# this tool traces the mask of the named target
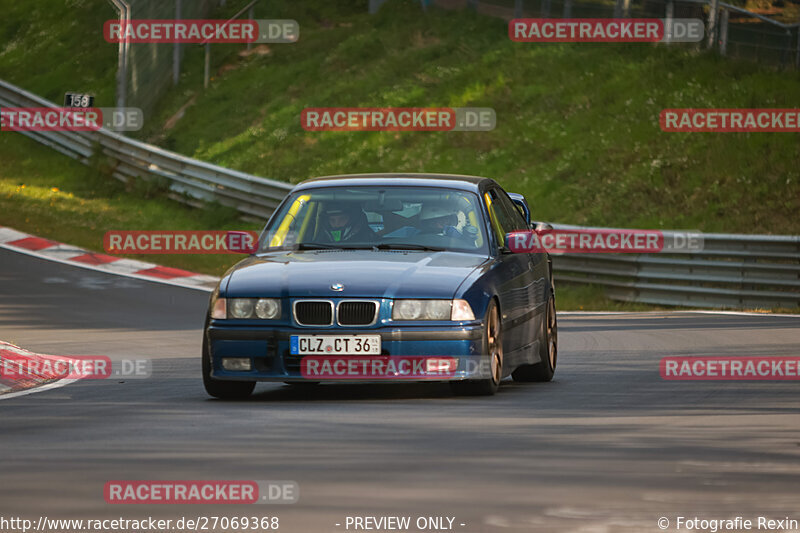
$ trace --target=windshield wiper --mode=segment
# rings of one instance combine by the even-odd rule
[[[439,247],[435,247],[429,246],[410,243],[382,243],[375,245],[375,248],[382,250],[409,250],[432,251],[445,251],[447,248]]]
[[[328,249],[337,249],[341,247],[322,243],[306,242],[308,243],[301,243],[297,244],[297,250],[307,250]]]
[[[374,248],[374,246],[366,244],[362,245],[338,245],[322,243],[309,242],[305,243],[301,243],[297,245],[297,250],[319,250],[323,249],[328,250],[328,249],[343,250],[370,250]]]

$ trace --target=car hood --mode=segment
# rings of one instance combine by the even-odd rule
[[[227,287],[224,283],[226,297],[256,297],[260,296],[303,297],[444,298],[453,298],[458,288],[469,274],[489,259],[485,256],[453,252],[383,251],[361,250],[320,250],[312,251],[276,252],[259,256],[253,256],[238,264],[227,276]],[[331,287],[335,284],[343,284],[342,291],[334,291]]]

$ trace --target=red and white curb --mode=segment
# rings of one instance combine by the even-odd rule
[[[6,227],[0,226],[0,247],[13,251],[82,268],[133,278],[206,291],[213,290],[219,278],[141,261],[121,258],[94,252],[35,236]]]
[[[5,369],[6,359],[17,361],[24,360],[34,364],[26,364],[21,366],[22,370],[14,369],[14,378],[8,378],[4,372],[0,372],[0,399],[5,399],[60,387],[75,382],[79,378],[60,378],[51,371],[49,373],[45,368],[52,368],[55,363],[65,358],[34,353],[7,342],[0,340],[0,365]],[[51,365],[43,365],[46,360]],[[31,370],[42,368],[42,371]]]

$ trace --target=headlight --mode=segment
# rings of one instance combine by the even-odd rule
[[[229,307],[231,318],[242,319],[250,318],[252,315],[254,307],[253,300],[241,298],[230,299],[230,305]]]
[[[279,319],[281,315],[281,299],[267,298],[256,299],[252,298],[234,298],[230,299],[220,298],[216,298],[212,305],[211,319],[223,319],[227,318],[240,319],[251,319],[255,318],[269,320]]]
[[[280,317],[280,300],[276,299],[270,299],[262,298],[257,301],[255,307],[255,312],[258,318],[263,319],[276,319]]]
[[[395,300],[393,305],[392,320],[449,320],[451,315],[451,308],[452,302],[449,300]]]

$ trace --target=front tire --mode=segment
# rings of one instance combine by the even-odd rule
[[[498,389],[502,377],[503,365],[502,325],[496,303],[493,299],[487,311],[483,341],[483,352],[488,354],[489,360],[490,378],[480,380],[458,381],[450,382],[450,387],[455,394],[469,396],[481,396],[494,395]]]
[[[521,382],[547,382],[551,381],[554,375],[558,353],[557,322],[555,302],[555,296],[551,293],[546,309],[542,330],[542,341],[539,345],[540,362],[533,365],[523,365],[514,370],[512,374],[514,381]]]
[[[206,338],[204,333],[202,356],[202,366],[203,382],[206,392],[210,395],[217,398],[227,400],[234,400],[247,398],[251,394],[255,387],[255,381],[228,381],[218,380],[211,377],[211,359]]]

